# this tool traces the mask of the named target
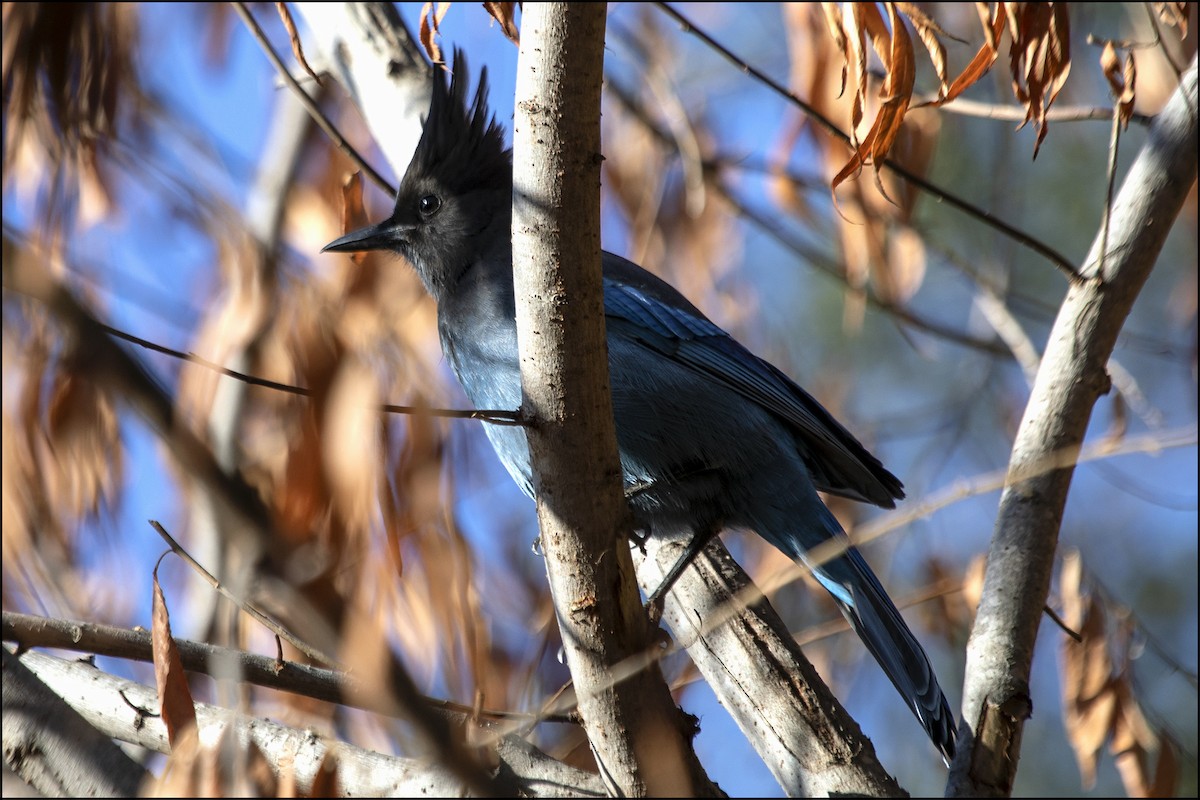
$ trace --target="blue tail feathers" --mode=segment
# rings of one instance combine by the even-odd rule
[[[956,725],[954,716],[925,653],[861,554],[851,547],[842,555],[813,569],[818,580],[832,594],[840,609],[911,709],[948,764],[955,755]]]

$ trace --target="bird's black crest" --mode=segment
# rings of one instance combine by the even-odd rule
[[[497,122],[487,106],[488,85],[486,67],[482,71],[473,101],[468,104],[468,88],[470,73],[465,53],[455,48],[452,77],[447,85],[445,70],[435,66],[432,98],[429,114],[424,123],[423,133],[409,168],[410,173],[439,176],[451,190],[460,191],[482,188],[502,189],[511,183],[511,152],[504,147],[504,130]]]

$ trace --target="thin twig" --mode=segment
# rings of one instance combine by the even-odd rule
[[[186,562],[189,566],[216,590],[239,608],[280,638],[285,640],[302,653],[314,660],[345,671],[346,667],[339,661],[303,641],[289,631],[278,621],[274,619],[247,600],[238,596],[221,583],[218,579],[191,556],[165,529],[160,523],[154,520],[148,520],[149,523],[176,555]]]
[[[324,113],[319,106],[303,88],[287,68],[243,2],[233,2],[233,6],[243,21],[257,40],[267,56],[319,127],[326,133],[338,148],[344,153],[380,188],[391,197],[395,196],[396,188],[371,166],[343,136],[334,124]]]
[[[1112,123],[1109,147],[1109,152],[1105,201],[1101,231],[1101,242],[1099,262],[1096,269],[1096,274],[1102,282],[1105,278],[1105,263],[1108,253],[1108,245],[1118,156],[1120,136],[1122,126],[1119,107],[1114,107],[1112,114]]]
[[[938,107],[944,111],[961,115],[995,120],[1021,122],[1025,119],[1027,112],[1023,106],[990,103],[958,97],[952,101]],[[1047,122],[1097,121],[1106,121],[1112,118],[1113,108],[1101,106],[1068,106],[1052,108],[1046,111],[1045,118]],[[1144,125],[1150,124],[1153,116],[1142,113],[1134,113],[1130,119]],[[919,102],[914,98],[914,107],[926,102],[936,101],[936,95],[929,95]]]
[[[1070,627],[1049,605],[1045,605],[1043,609],[1045,614],[1068,636],[1078,643],[1082,642],[1083,638],[1081,634]]]
[[[197,365],[248,384],[300,396],[311,397],[313,392],[306,388],[278,382],[232,370],[193,353],[183,352],[139,337],[101,322],[101,327],[110,335],[149,350]],[[473,419],[492,424],[510,426],[522,426],[526,424],[519,412],[502,410],[474,410],[442,409],[390,404],[382,404],[377,407],[383,412],[451,418]]]

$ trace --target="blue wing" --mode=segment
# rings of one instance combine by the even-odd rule
[[[609,334],[633,340],[671,360],[718,381],[785,421],[790,426],[817,489],[888,508],[904,496],[902,484],[812,397],[771,364],[750,353],[669,285],[631,262],[609,253],[604,254],[604,300]]]

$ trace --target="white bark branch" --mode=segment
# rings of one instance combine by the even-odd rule
[[[282,777],[284,768],[293,770],[299,788],[307,790],[328,749],[337,751],[339,785],[347,796],[407,796],[458,797],[472,795],[471,788],[453,771],[425,758],[412,759],[388,756],[316,735],[310,730],[300,730],[197,702],[196,709],[201,743],[212,746],[231,725],[243,751],[251,739],[266,757],[277,777]],[[36,652],[28,652],[19,657],[20,665],[36,676],[100,734],[166,754],[170,752],[165,725],[157,713],[159,702],[154,688],[109,675],[84,662],[64,660]],[[597,777],[566,766],[533,747],[512,741],[511,737],[496,744],[502,780],[525,796],[557,796],[596,797],[604,793]],[[5,676],[8,681],[10,659],[18,659],[5,651]],[[65,789],[67,794],[93,793],[87,789]],[[7,751],[9,710],[6,706],[5,746]]]
[[[1084,280],[1070,286],[1051,333],[1013,449],[989,555],[982,600],[968,647],[958,753],[952,769],[948,795],[1010,795],[1019,757],[1022,728],[1032,709],[1028,683],[1036,634],[1048,593],[1058,534],[1075,463],[1072,457],[1061,467],[1063,457],[1078,455],[1096,400],[1110,389],[1106,367],[1122,325],[1154,264],[1197,174],[1197,106],[1195,58],[1171,100],[1151,126],[1148,139],[1131,168],[1111,210],[1107,249],[1100,233],[1081,269]]]

